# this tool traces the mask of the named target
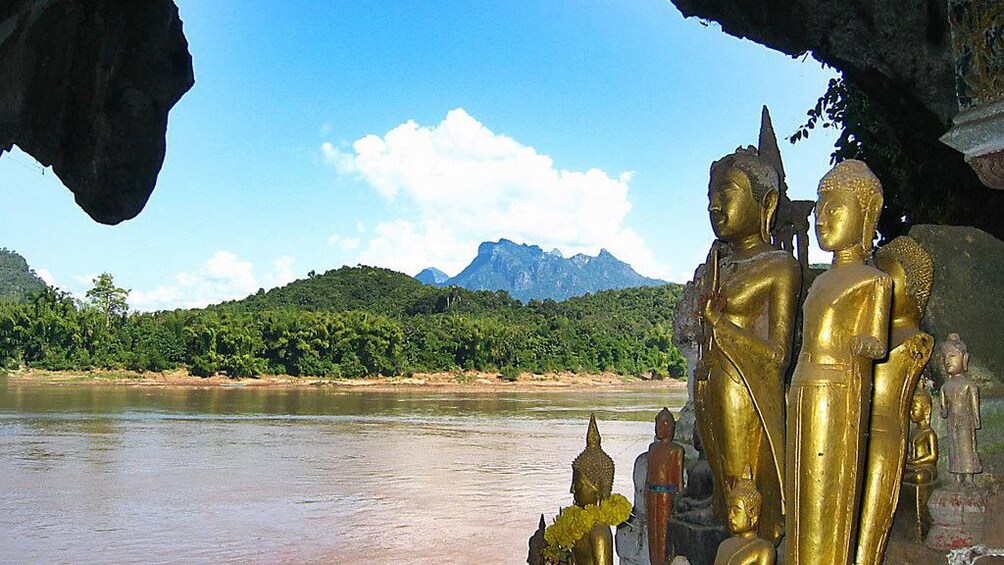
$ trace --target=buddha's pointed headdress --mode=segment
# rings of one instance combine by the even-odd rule
[[[599,490],[601,500],[607,498],[612,494],[614,475],[614,462],[601,448],[601,438],[595,418],[595,415],[591,414],[586,439],[586,447],[576,458],[572,464],[573,471],[577,471],[589,480]]]

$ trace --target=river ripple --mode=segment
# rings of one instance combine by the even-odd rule
[[[316,563],[511,564],[524,562],[527,540],[542,512],[549,518],[569,502],[570,462],[582,448],[589,412],[596,412],[605,448],[617,465],[615,490],[631,497],[631,465],[651,440],[654,414],[663,405],[680,408],[686,393],[571,391],[530,393],[348,392],[331,389],[161,389],[122,387],[14,385],[0,381],[0,531],[0,562],[38,563]]]

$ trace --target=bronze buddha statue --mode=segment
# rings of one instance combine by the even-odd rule
[[[973,483],[974,475],[982,472],[982,466],[976,447],[976,430],[981,428],[979,388],[968,375],[969,357],[968,348],[957,333],[951,333],[941,346],[940,359],[947,378],[941,389],[941,417],[947,420],[947,435],[949,451],[949,472],[953,474],[958,484]]]

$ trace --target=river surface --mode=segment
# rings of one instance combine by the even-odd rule
[[[632,499],[632,463],[652,439],[654,415],[663,404],[677,410],[685,401],[686,391],[414,392],[357,392],[331,388],[215,388],[199,389],[11,384],[0,381],[0,563],[216,563],[523,564],[528,540],[542,512],[549,520],[569,501],[570,463],[583,447],[589,412],[596,412],[605,449],[616,462],[615,490]]]

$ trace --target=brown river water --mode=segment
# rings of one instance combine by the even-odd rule
[[[527,542],[542,512],[550,520],[569,501],[570,462],[582,450],[589,412],[596,412],[605,449],[617,464],[615,490],[631,498],[632,461],[652,440],[654,415],[663,404],[677,410],[685,401],[685,391],[407,392],[354,392],[327,388],[225,388],[199,389],[9,384],[0,380],[0,563],[227,563],[516,564],[525,562]]]

